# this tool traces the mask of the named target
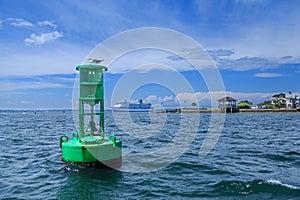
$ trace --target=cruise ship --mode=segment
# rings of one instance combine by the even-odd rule
[[[125,100],[125,101],[117,103],[113,106],[112,105],[112,109],[113,111],[124,112],[151,112],[152,110],[151,103],[143,103],[142,99],[135,103],[129,102]]]

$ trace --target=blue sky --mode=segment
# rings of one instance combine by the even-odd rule
[[[274,93],[281,92],[299,94],[300,60],[300,1],[239,0],[225,1],[212,0],[208,1],[184,1],[174,0],[148,1],[144,0],[128,1],[70,1],[64,0],[42,1],[28,0],[21,1],[15,0],[1,0],[0,5],[0,63],[1,67],[0,76],[0,109],[36,109],[71,108],[74,79],[76,75],[75,66],[84,62],[88,55],[98,44],[115,35],[131,29],[147,27],[158,27],[170,29],[180,32],[192,38],[205,48],[217,66],[223,78],[225,89],[228,95],[240,100],[247,99],[255,103],[269,99]],[[111,99],[115,86],[120,78],[131,70],[131,63],[137,60],[150,62],[158,57],[164,57],[163,64],[171,64],[175,70],[188,80],[198,98],[198,104],[204,106],[209,104],[207,87],[200,76],[174,56],[169,54],[145,51],[131,54],[110,66],[105,76],[106,108],[112,104]],[[168,88],[154,84],[149,84],[141,87],[132,94],[131,99],[146,99],[154,104],[161,104],[174,101],[176,96],[184,96],[189,103],[189,91],[181,91],[175,94]],[[151,67],[141,73],[151,76],[163,76],[161,69]]]

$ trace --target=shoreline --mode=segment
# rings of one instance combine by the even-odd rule
[[[294,112],[300,112],[300,110],[294,109],[239,109],[239,112],[289,112],[287,113]]]
[[[221,109],[216,108],[202,109],[183,108],[183,109],[178,108],[176,109],[172,109],[158,110],[153,112],[160,113],[225,113],[220,110]],[[239,111],[232,113],[292,113],[299,112],[300,114],[300,110],[294,109],[239,109]],[[226,112],[229,113],[231,112]]]

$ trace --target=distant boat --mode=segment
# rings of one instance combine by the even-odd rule
[[[117,103],[113,106],[112,105],[112,109],[113,111],[122,112],[151,112],[152,110],[151,103],[144,103],[142,102],[144,101],[140,100],[136,103],[129,102],[125,100],[125,101]]]

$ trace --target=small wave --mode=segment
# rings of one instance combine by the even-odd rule
[[[291,151],[285,154],[288,155],[294,155],[299,156],[300,154],[300,153],[295,151]]]
[[[239,153],[246,154],[257,155],[262,153],[262,151],[253,149],[238,149],[237,152]]]
[[[64,168],[68,171],[72,170],[71,169],[71,168],[67,166]]]
[[[296,159],[290,156],[278,155],[270,154],[266,154],[268,155],[263,156],[274,161],[285,161],[290,162],[288,161],[293,161]]]
[[[271,179],[269,180],[256,180],[248,182],[238,181],[222,181],[212,185],[214,195],[225,195],[229,196],[234,195],[240,196],[247,195],[261,194],[265,194],[269,196],[276,197],[280,196],[283,197],[300,197],[300,189],[295,186],[289,184],[283,183],[282,182],[278,180]]]
[[[67,165],[64,169],[67,171],[78,172],[80,171],[78,169],[74,169],[68,166]]]
[[[172,171],[181,171],[185,173],[194,173],[195,170],[203,172],[205,174],[209,174],[214,175],[218,174],[219,175],[227,175],[236,176],[232,173],[224,169],[220,169],[212,166],[202,164],[193,162],[184,162],[176,161],[176,162],[169,165],[168,170],[170,169]]]
[[[298,188],[292,185],[287,184],[283,183],[282,182],[278,180],[270,179],[271,180],[267,180],[266,183],[269,183],[275,185],[279,185],[292,189],[296,189],[294,190],[298,189]]]

